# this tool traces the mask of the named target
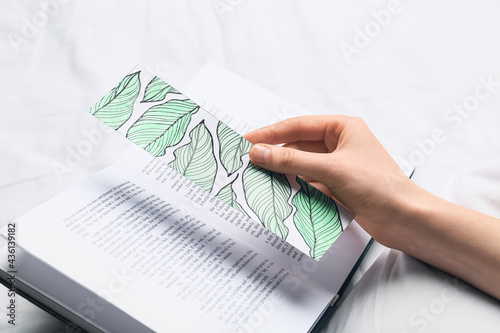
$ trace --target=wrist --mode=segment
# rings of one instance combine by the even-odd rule
[[[396,221],[394,243],[392,247],[408,254],[416,258],[434,265],[441,263],[448,266],[449,262],[455,258],[459,261],[461,260],[452,253],[456,251],[461,230],[460,223],[456,223],[460,218],[460,211],[464,209],[434,195],[411,182],[409,189],[401,198],[399,215]]]
[[[428,223],[432,215],[436,205],[435,201],[440,199],[421,188],[409,179],[405,179],[398,184],[394,189],[392,198],[387,199],[388,201],[385,206],[388,210],[383,214],[385,221],[378,221],[377,224],[381,238],[380,242],[388,247],[393,248],[412,255],[418,251],[423,246],[428,246],[429,239],[427,235],[432,232]]]

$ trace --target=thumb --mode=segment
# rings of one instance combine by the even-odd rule
[[[291,148],[262,144],[255,144],[250,151],[250,158],[253,163],[264,168],[278,173],[299,175],[309,177],[321,181],[324,174],[323,166],[326,164],[324,160],[326,154],[320,154],[303,151]]]

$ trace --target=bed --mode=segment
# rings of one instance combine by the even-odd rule
[[[140,60],[151,64],[152,70],[178,87],[184,87],[207,62],[212,62],[312,113],[361,116],[403,169],[415,169],[413,180],[428,191],[454,202],[494,216],[500,216],[500,114],[500,45],[498,41],[500,4],[494,0],[432,2],[423,0],[349,1],[216,0],[118,1],[21,0],[1,2],[0,81],[2,116],[0,135],[0,226],[5,224],[86,176],[113,163],[128,146],[128,142],[119,136],[102,133],[103,138],[82,149],[98,122],[84,112]],[[328,318],[320,332],[500,332],[500,303],[461,281],[402,253],[375,244],[359,269],[336,311]],[[16,328],[0,319],[0,332],[64,332],[64,324],[28,302],[22,301]],[[0,287],[0,307],[7,306],[6,288]]]

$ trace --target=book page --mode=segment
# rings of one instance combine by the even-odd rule
[[[132,174],[143,183],[147,183],[161,191],[171,191],[176,193],[176,197],[182,197],[186,202],[186,209],[197,213],[203,216],[208,216],[217,221],[221,228],[225,228],[231,233],[238,236],[247,244],[267,253],[273,260],[287,266],[299,263],[306,260],[312,259],[292,245],[269,231],[261,224],[251,219],[245,214],[224,202],[214,195],[205,191],[196,184],[169,167],[161,159],[153,158],[143,150],[135,146],[131,146],[123,156],[113,166],[126,174]]]
[[[290,117],[308,114],[305,110],[259,87],[212,63],[209,63],[182,89],[200,105],[243,135],[249,130]],[[285,251],[290,255],[281,261],[304,279],[313,280],[335,294],[340,288],[363,252],[371,237],[354,221],[348,223],[349,219],[343,219],[345,230],[318,262],[297,259],[291,250]],[[183,195],[190,197],[194,206],[204,202],[206,192],[170,168],[164,166],[158,158],[153,158],[142,150],[133,145],[121,159],[118,163],[122,169],[135,174],[144,173],[158,182],[165,183]],[[235,211],[222,201],[217,209],[223,212]],[[275,247],[282,247],[280,243],[276,241]],[[293,244],[301,242],[299,236]],[[339,210],[345,209],[339,205]],[[294,229],[290,229],[291,235]]]
[[[258,224],[252,223],[248,229],[239,227],[247,218],[243,215],[231,217],[231,223],[226,223],[220,218],[215,218],[221,213],[208,209],[195,210],[190,199],[143,175],[132,177],[116,168],[109,168],[90,177],[81,183],[30,212],[18,220],[20,243],[25,249],[78,283],[88,288],[156,331],[194,332],[208,327],[221,332],[268,332],[272,329],[300,332],[307,331],[324,309],[333,295],[313,281],[301,278],[287,267],[274,260],[272,251],[263,251],[258,247],[271,249],[287,258],[294,258],[269,244],[269,240],[277,238]],[[252,244],[246,244],[241,235],[251,234]],[[306,256],[305,260],[314,261]]]
[[[251,131],[289,118],[314,114],[238,76],[224,68],[209,62],[195,76],[182,90],[183,92],[215,117],[219,119],[232,128],[241,135],[245,135]]]
[[[242,78],[222,67],[209,62],[196,75],[183,89],[184,92],[205,109],[243,135],[250,131],[288,118],[312,114],[312,113]],[[342,222],[344,231],[317,263],[308,268],[304,266],[297,269],[304,276],[313,277],[329,290],[338,291],[354,266],[362,254],[371,238],[359,225],[354,219],[351,223],[350,218],[343,218]],[[338,207],[342,214],[348,215],[343,207],[339,205]]]

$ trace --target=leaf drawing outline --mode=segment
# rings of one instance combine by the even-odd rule
[[[310,254],[312,258],[319,260],[341,234],[342,230],[341,220],[338,208],[335,202],[328,196],[299,177],[295,177],[301,188],[292,199],[292,203],[296,208],[293,218],[295,226],[310,249]]]
[[[219,121],[217,128],[217,135],[219,139],[219,144],[220,148],[219,151],[220,160],[228,175],[230,176],[243,165],[242,156],[249,153],[252,144],[247,140],[224,123]]]
[[[168,93],[174,93],[179,94],[181,93],[167,83],[158,77],[156,75],[146,86],[143,99],[140,103],[151,102],[158,102],[164,100]]]
[[[288,202],[291,195],[291,187],[285,175],[272,172],[262,168],[250,162],[243,174],[243,183],[245,198],[249,207],[258,217],[261,223],[269,230],[281,238],[285,240],[290,229],[283,223],[292,212],[292,208]]]
[[[205,125],[204,121],[201,121],[189,134],[191,141],[187,144],[178,148],[174,152],[175,159],[168,165],[201,187],[208,192],[212,190],[217,172],[217,164],[213,150],[213,139],[211,134]]]
[[[238,203],[236,194],[232,187],[233,183],[237,180],[238,175],[234,180],[229,183],[219,190],[219,191],[216,195],[217,198],[248,216],[248,215],[240,204]]]
[[[139,94],[141,85],[140,80],[140,71],[128,75],[114,88],[92,107],[89,109],[89,113],[98,118],[112,128],[116,130],[122,126],[130,117],[132,115],[134,104]]]
[[[156,157],[164,155],[166,149],[179,143],[185,135],[192,116],[199,110],[199,106],[188,99],[183,100],[173,99],[163,103],[152,107],[145,111],[143,115],[133,124],[127,132],[126,137]]]

